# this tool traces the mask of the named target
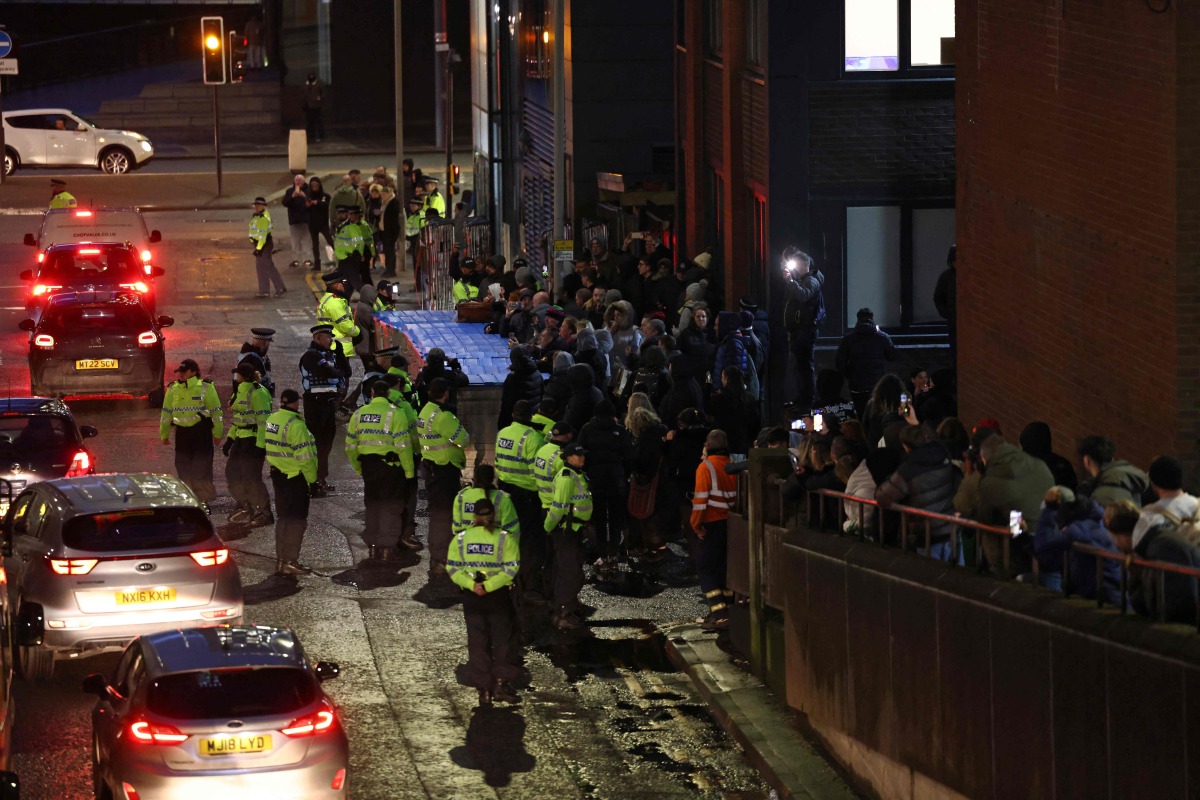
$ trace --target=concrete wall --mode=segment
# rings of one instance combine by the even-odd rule
[[[1125,457],[1144,466],[1158,453],[1175,453],[1186,459],[1192,477],[1200,465],[1200,349],[1195,342],[1200,330],[1200,223],[1198,119],[1200,10],[1188,5],[1133,2],[1058,3],[1045,0],[981,0],[958,5],[958,289],[961,406],[964,418],[995,417],[1010,431],[1036,418],[1049,421],[1059,440],[1072,444],[1086,433],[1110,433]]]
[[[1166,628],[1022,585],[1001,583],[914,556],[813,532],[793,531],[775,568],[789,577],[784,625],[788,704],[802,712],[836,757],[856,776],[884,798],[1191,798],[1200,794],[1200,638],[1190,629]]]

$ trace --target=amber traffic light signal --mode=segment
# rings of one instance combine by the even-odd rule
[[[203,83],[208,84],[223,84],[227,82],[224,27],[222,17],[201,17],[201,41],[203,72]]]

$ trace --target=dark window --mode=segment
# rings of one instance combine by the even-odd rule
[[[150,711],[176,720],[227,719],[295,713],[318,699],[319,690],[314,678],[304,670],[296,668],[267,667],[189,672],[166,675],[151,681],[147,698],[147,706]]]
[[[54,304],[46,313],[38,330],[57,336],[77,335],[82,336],[92,336],[102,333],[134,333],[149,330],[152,324],[149,313],[135,298],[127,303],[109,303],[101,305]]]
[[[203,543],[214,535],[207,516],[198,508],[159,508],[155,509],[136,509],[77,517],[67,522],[63,535],[64,544],[70,548],[93,552],[116,552],[151,549],[190,547]]]
[[[748,284],[751,296],[757,299],[765,309],[766,304],[763,290],[766,284],[765,277],[766,253],[766,204],[764,199],[751,192],[749,200],[750,212],[749,262],[750,268]]]
[[[47,115],[33,114],[28,115],[18,115],[5,117],[5,121],[10,127],[21,129],[44,130],[51,126]]]
[[[722,0],[702,0],[702,18],[704,54],[719,59],[723,51]]]
[[[106,283],[132,282],[144,279],[144,272],[135,260],[131,251],[125,247],[94,245],[51,251],[39,271],[39,278],[58,280],[69,282]]]
[[[12,454],[57,448],[76,441],[71,427],[62,417],[38,416],[26,416],[0,417],[0,458]]]
[[[752,67],[766,67],[767,16],[767,0],[747,0],[746,9],[746,63]]]

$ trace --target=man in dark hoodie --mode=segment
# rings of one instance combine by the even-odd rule
[[[608,400],[600,400],[593,407],[594,416],[582,428],[576,441],[587,450],[586,474],[593,499],[592,522],[603,566],[607,568],[614,567],[621,553],[628,491],[627,475],[633,461],[634,446],[631,434],[617,422],[615,406]]]
[[[574,341],[575,347],[574,358],[576,363],[589,364],[593,370],[594,382],[597,388],[603,391],[607,369],[607,358],[600,352],[597,337],[597,332],[590,328],[584,328],[578,332]]]
[[[825,315],[825,309],[822,291],[824,276],[813,264],[812,257],[795,247],[787,247],[783,254],[786,297],[784,313],[784,325],[789,334],[789,345],[795,364],[798,393],[794,401],[802,407],[811,407],[815,394],[815,346]]]
[[[426,362],[413,383],[413,387],[418,395],[420,408],[429,403],[429,388],[434,381],[440,378],[446,381],[449,387],[448,399],[440,405],[453,413],[457,413],[457,390],[469,385],[469,379],[463,372],[457,358],[447,360],[444,351],[440,348],[431,348],[426,356]]]
[[[1042,460],[1050,470],[1057,486],[1064,486],[1076,490],[1078,483],[1077,476],[1071,462],[1064,457],[1053,452],[1052,445],[1052,434],[1049,425],[1040,421],[1035,421],[1028,424],[1021,433],[1019,439],[1021,447],[1026,453]]]
[[[909,425],[900,432],[899,439],[905,454],[903,463],[885,482],[877,486],[875,498],[883,508],[902,503],[908,506],[945,515],[954,515],[953,502],[962,474],[951,462],[945,447],[928,427]],[[952,525],[941,521],[929,524],[930,546],[926,552],[924,526],[917,525],[915,534],[910,534],[909,546],[915,546],[920,554],[942,561],[962,564],[961,548],[951,545]]]
[[[892,340],[875,322],[874,313],[870,308],[860,308],[857,313],[856,326],[842,338],[838,348],[835,363],[837,369],[847,380],[856,414],[861,420],[874,387],[887,370],[887,362],[894,360],[896,353]]]
[[[699,384],[692,375],[687,355],[679,355],[669,360],[669,371],[672,387],[658,407],[658,414],[663,423],[670,428],[675,426],[677,417],[684,409],[693,408],[703,412],[704,408],[703,394]]]
[[[591,366],[586,364],[572,364],[567,371],[567,379],[571,392],[564,414],[564,420],[572,425],[577,430],[581,430],[586,423],[591,420],[597,403],[603,400],[603,395],[595,385],[593,372]]]
[[[1144,502],[1153,501],[1148,474],[1124,460],[1115,460],[1117,446],[1105,436],[1093,435],[1084,438],[1080,443],[1078,449],[1084,472],[1088,476],[1080,486],[1080,493],[1090,497],[1103,506],[1122,500],[1130,500],[1140,508]]]
[[[977,521],[988,525],[1008,528],[1012,511],[1021,512],[1029,531],[1035,528],[1045,494],[1054,484],[1054,478],[1046,464],[1006,441],[1002,435],[996,434],[984,440],[979,449],[979,457],[986,469],[979,485],[979,500],[975,515]],[[1032,570],[1028,537],[1020,535],[1010,546],[1010,562],[1008,572],[1018,576]],[[996,574],[1004,574],[1003,543],[997,535],[983,534],[981,538],[983,550],[991,568]]]
[[[519,400],[526,400],[532,408],[537,408],[542,398],[543,378],[537,367],[532,354],[527,346],[519,345],[510,351],[510,370],[504,381],[497,425],[498,430],[506,427],[513,421],[512,412],[515,405]]]

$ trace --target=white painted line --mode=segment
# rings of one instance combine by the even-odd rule
[[[294,335],[301,337],[311,337],[311,326],[303,325],[294,325],[290,327]]]
[[[315,312],[310,309],[277,309],[278,313],[285,319],[302,319],[315,318]]]

